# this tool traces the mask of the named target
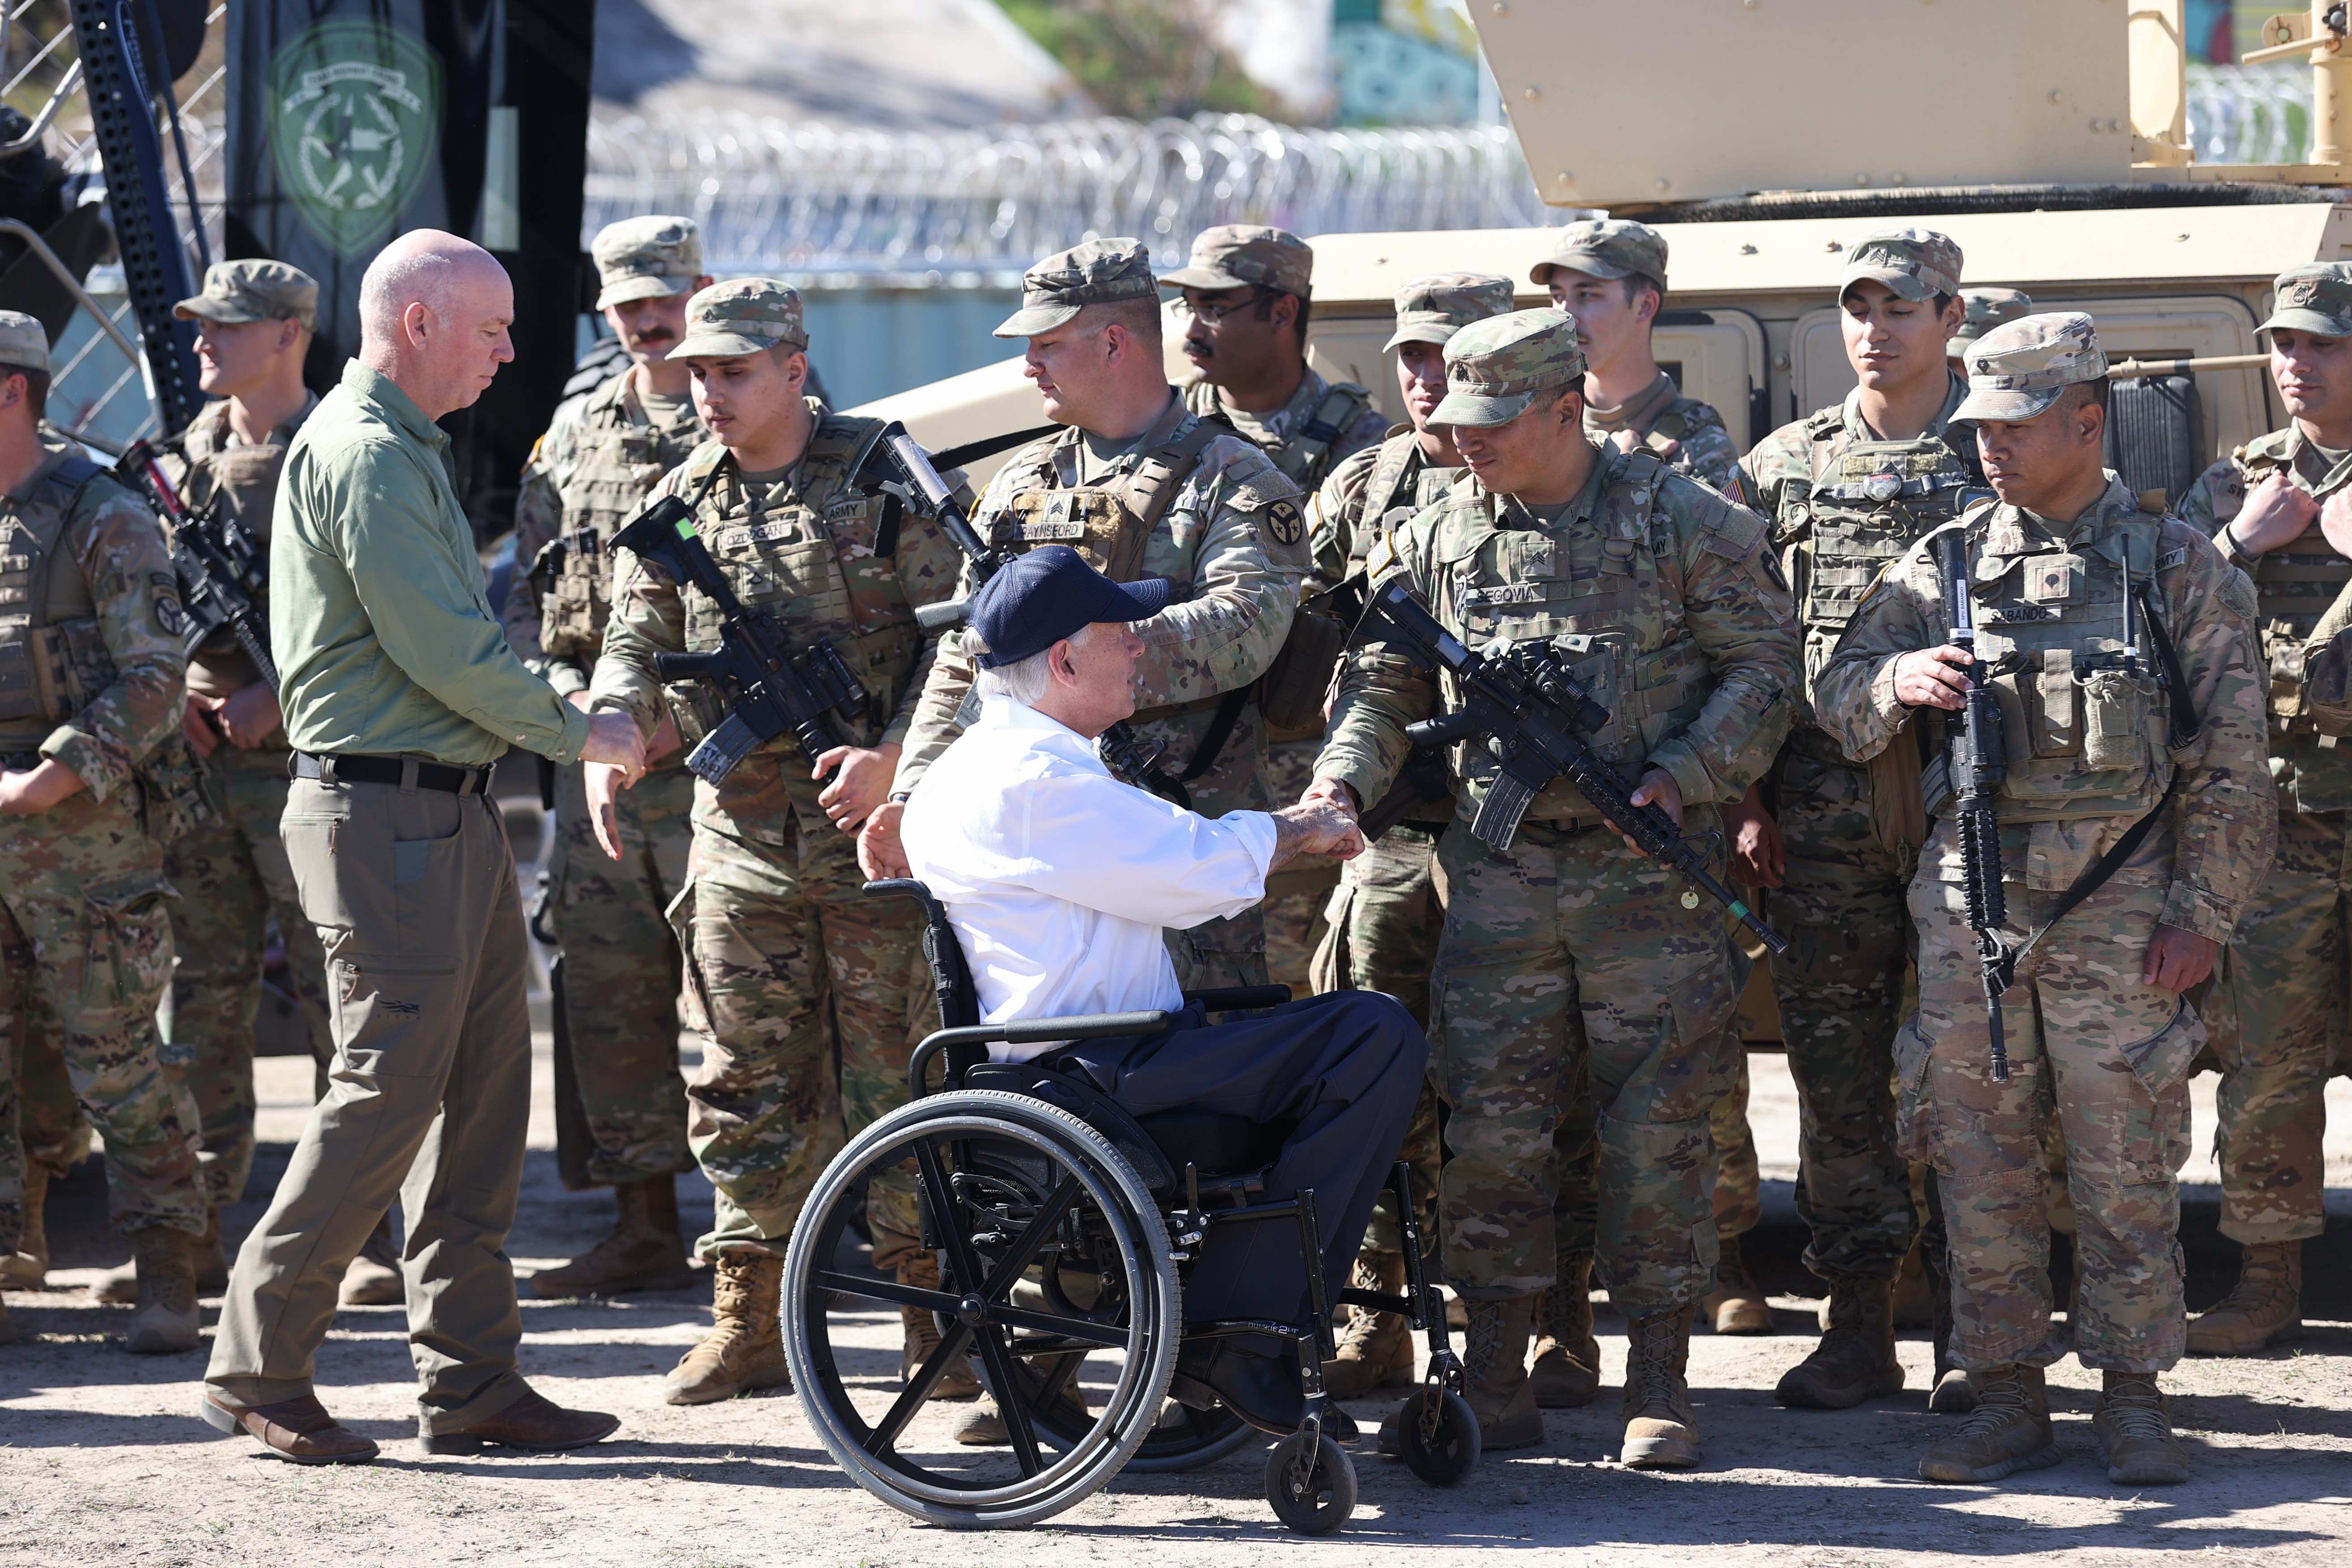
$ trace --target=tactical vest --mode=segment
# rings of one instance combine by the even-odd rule
[[[2174,765],[2167,748],[2168,700],[2155,677],[2154,647],[2137,604],[2126,602],[2126,571],[2134,587],[2153,581],[2161,563],[2157,553],[2160,518],[2138,514],[2081,549],[2037,539],[2021,554],[1998,555],[1986,549],[1986,526],[1995,505],[1973,507],[1961,522],[1969,541],[1977,651],[2000,695],[2009,762],[1996,812],[2004,823],[2052,822],[2145,815],[2170,783]],[[2126,648],[2136,650],[2137,668],[2120,668]]]
[[[1597,520],[1562,534],[1498,523],[1499,500],[1482,489],[1452,506],[1429,536],[1431,603],[1442,625],[1473,650],[1504,640],[1543,639],[1553,642],[1612,720],[1591,739],[1593,749],[1630,780],[1660,739],[1694,721],[1713,685],[1711,668],[1686,624],[1680,547],[1667,521],[1654,512],[1657,493],[1671,471],[1651,453],[1604,458],[1619,470],[1605,487]],[[1581,826],[1599,821],[1591,804],[1567,779],[1556,779],[1530,808],[1529,819]],[[1470,786],[1462,810],[1474,813],[1497,764],[1484,747],[1460,743],[1450,755],[1454,773]],[[1443,690],[1448,710],[1459,708],[1463,696],[1448,676]]]
[[[65,536],[93,482],[108,471],[87,458],[70,456],[55,462],[37,483],[32,495],[0,520],[0,753],[34,752],[58,725],[79,712],[116,679],[116,667],[104,640],[89,585],[64,546]]]
[[[1333,446],[1373,404],[1370,391],[1353,383],[1332,383],[1299,427],[1277,445],[1261,447],[1272,462],[1305,493],[1311,496],[1329,473]],[[1223,411],[1213,385],[1196,382],[1188,392],[1187,404],[1191,411],[1204,417],[1222,416]]]
[[[2352,562],[2329,544],[2315,516],[2305,533],[2283,547],[2267,552],[2255,563],[2252,574],[2257,595],[2257,625],[2269,680],[2268,708],[2273,739],[2315,737],[2317,730],[2306,709],[2303,688],[2304,643],[2352,576]],[[2276,450],[2242,448],[2235,456],[2249,489],[2277,469],[2302,483],[2291,462],[2291,443]],[[2315,493],[2315,499],[2326,500],[2326,493]]]
[[[198,512],[215,505],[255,543],[262,572],[267,570],[274,500],[289,444],[273,440],[255,445],[229,445],[228,402],[222,400],[207,405],[189,426],[182,441],[185,465],[179,485],[183,504]],[[230,627],[223,625],[191,657],[191,668],[209,679],[205,689],[222,691],[250,684],[260,677]],[[309,413],[308,407],[289,424],[297,427]]]
[[[875,553],[883,504],[850,486],[850,464],[879,421],[831,414],[821,419],[794,473],[790,497],[778,486],[755,513],[730,449],[712,440],[698,447],[686,461],[682,481],[688,495],[720,464],[724,468],[696,513],[695,527],[745,609],[771,616],[782,640],[795,651],[828,640],[865,686],[868,705],[853,743],[875,745],[891,720],[925,641],[896,574],[894,558]],[[667,688],[683,734],[691,746],[724,718],[723,702],[709,682],[695,681]],[[723,616],[709,597],[686,586],[686,650],[709,652],[720,645]],[[769,748],[791,748],[795,741],[785,733]]]
[[[577,456],[558,488],[562,507],[559,552],[538,601],[542,650],[552,657],[591,662],[599,655],[611,605],[611,564],[605,542],[641,510],[646,499],[667,472],[687,459],[706,437],[698,421],[667,428],[656,426],[634,410],[627,394],[629,372],[623,372],[592,397],[581,414]]]
[[[1348,561],[1348,575],[1359,575],[1373,546],[1399,528],[1417,511],[1418,480],[1425,467],[1417,434],[1406,426],[1391,432],[1378,450],[1378,456],[1360,498],[1358,520],[1353,530]]]

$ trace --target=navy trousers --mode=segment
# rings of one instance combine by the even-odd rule
[[[1310,997],[1213,1026],[1193,1009],[1160,1035],[1073,1043],[1052,1054],[1064,1068],[1081,1068],[1102,1090],[1137,1115],[1193,1106],[1262,1122],[1296,1120],[1268,1175],[1267,1201],[1278,1201],[1303,1188],[1314,1191],[1327,1289],[1345,1287],[1375,1201],[1396,1159],[1427,1064],[1426,1037],[1402,1005],[1383,993],[1344,991]],[[1293,1223],[1262,1220],[1212,1227],[1187,1283],[1184,1306],[1187,1321],[1247,1318],[1305,1321],[1309,1293]]]

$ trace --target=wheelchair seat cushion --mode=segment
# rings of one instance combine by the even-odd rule
[[[1135,1120],[1178,1172],[1189,1162],[1202,1174],[1229,1174],[1264,1170],[1278,1158],[1287,1129],[1280,1123],[1262,1123],[1242,1116],[1218,1112],[1198,1107],[1180,1107],[1139,1117]]]

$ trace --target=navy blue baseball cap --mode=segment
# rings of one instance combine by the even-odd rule
[[[1004,566],[971,597],[968,623],[988,647],[978,661],[982,668],[998,668],[1037,654],[1094,623],[1138,621],[1157,614],[1169,601],[1171,585],[1168,579],[1152,577],[1121,586],[1094,569],[1074,548],[1052,543],[1035,548]]]

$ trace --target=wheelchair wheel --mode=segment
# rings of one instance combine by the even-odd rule
[[[821,1442],[858,1485],[902,1511],[939,1524],[991,1528],[1028,1524],[1068,1510],[1118,1473],[1150,1438],[1172,1377],[1181,1321],[1180,1285],[1160,1207],[1119,1151],[1079,1118],[1024,1095],[967,1089],[924,1098],[875,1121],[818,1177],[787,1252],[783,1318],[787,1356],[800,1402]],[[835,1265],[865,1176],[892,1167],[916,1171],[929,1233],[942,1259],[940,1289],[926,1290]],[[961,1405],[926,1405],[927,1392],[948,1365],[974,1353],[1011,1436],[1009,1447],[961,1447],[949,1432]],[[934,1311],[940,1347],[901,1387],[898,1373],[901,1306]],[[1065,1278],[1092,1281],[1083,1306],[1058,1284]],[[1066,1401],[1075,1377],[1087,1414],[1083,1426]]]
[[[1444,1388],[1425,1387],[1407,1400],[1398,1417],[1402,1456],[1417,1478],[1433,1486],[1450,1487],[1462,1481],[1475,1465],[1482,1452],[1482,1434],[1474,1412],[1461,1395]]]
[[[1279,1440],[1269,1455],[1265,1470],[1265,1489],[1269,1502],[1284,1523],[1301,1534],[1318,1536],[1336,1533],[1350,1515],[1358,1498],[1357,1478],[1349,1457],[1328,1436],[1316,1435],[1312,1439],[1303,1431]]]
[[[1204,1468],[1265,1437],[1223,1405],[1208,1411],[1196,1410],[1171,1400],[1168,1401],[1144,1440],[1126,1464],[1125,1470],[1137,1473],[1176,1473]],[[1016,1384],[1031,1391],[1029,1396],[1039,1439],[1066,1450],[1085,1433],[1066,1408],[1041,1397],[1045,1376],[1039,1364],[1024,1361],[1014,1363]]]

